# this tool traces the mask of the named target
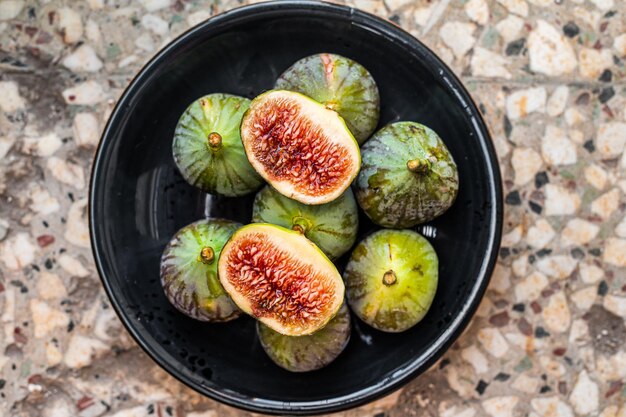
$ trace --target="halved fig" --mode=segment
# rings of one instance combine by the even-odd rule
[[[275,85],[275,89],[295,91],[310,97],[332,110],[336,111],[346,122],[350,130],[357,140],[361,144],[372,134],[378,122],[380,101],[378,89],[375,81],[367,69],[355,61],[339,55],[327,53],[322,53],[300,59],[284,72],[277,80]]]
[[[231,296],[234,302],[245,312],[279,333],[290,336],[300,336],[313,333],[326,325],[335,315],[342,304],[345,290],[341,276],[330,260],[325,256],[321,250],[300,233],[274,225],[260,223],[245,226],[238,230],[225,245],[219,260],[219,278],[224,288]]]
[[[233,302],[220,283],[218,276],[218,258],[225,243],[241,225],[232,221],[221,219],[204,219],[186,226],[179,230],[173,237],[166,247],[162,255],[160,267],[160,279],[166,295],[173,306],[186,315],[202,321],[220,322],[231,320],[239,316],[241,312]]]
[[[172,148],[174,160],[185,180],[189,183],[208,193],[219,194],[226,196],[241,196],[257,190],[264,181],[252,167],[246,157],[241,141],[239,128],[242,118],[250,103],[248,99],[227,94],[209,94],[193,102],[184,112],[176,126]]]
[[[260,322],[257,322],[257,333],[263,348],[272,361],[282,368],[292,372],[306,372],[320,369],[328,365],[338,357],[348,344],[351,331],[349,308],[344,303],[335,317],[324,327],[311,335],[303,336],[285,336],[273,330]]]
[[[360,165],[360,153],[358,145],[342,118],[336,112],[327,109],[321,104],[301,94],[287,91],[273,90],[255,97],[243,119],[241,127],[241,136],[248,159],[260,175],[282,194],[305,204],[322,204],[336,199],[348,188],[358,173]]]
[[[269,223],[274,224],[300,232],[314,243],[331,259],[336,259],[348,251],[355,241],[358,228],[358,211],[356,201],[350,187],[340,197],[329,203],[314,206],[304,204],[288,198],[279,193],[270,186],[267,186],[257,193],[254,201],[252,218],[252,222]]]
[[[344,277],[348,302],[354,313],[366,323],[381,331],[390,332],[399,332],[407,330],[416,324],[425,316],[433,301],[438,283],[438,258],[433,248],[425,238],[412,230],[381,230],[369,236],[357,245],[353,252],[344,272]]]
[[[392,228],[407,228],[429,221],[445,212],[453,203],[458,192],[459,182],[457,167],[450,153],[441,138],[432,130],[416,122],[398,122],[389,125],[377,132],[362,146],[363,158],[363,165],[356,183],[356,195],[360,206],[373,221],[382,226]]]

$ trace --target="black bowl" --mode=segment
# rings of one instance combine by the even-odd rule
[[[233,406],[265,413],[312,414],[342,410],[362,404],[395,390],[430,367],[461,333],[481,300],[496,260],[501,233],[502,197],[497,160],[482,118],[462,84],[432,52],[407,33],[387,21],[348,7],[311,1],[284,1],[243,7],[212,18],[174,40],[143,68],[121,97],[109,121],[96,156],[91,180],[90,203],[91,241],[98,270],[114,308],[139,345],[165,370],[200,393]],[[369,69],[379,85],[382,106],[380,126],[399,120],[414,120],[428,125],[441,135],[458,163],[461,190],[453,207],[439,219],[418,228],[432,242],[440,258],[440,284],[432,309],[421,323],[403,334],[380,333],[354,318],[353,336],[345,352],[327,368],[306,374],[292,374],[274,365],[264,353],[255,334],[255,322],[247,316],[225,324],[206,324],[187,318],[170,306],[159,283],[159,255],[177,229],[204,216],[219,216],[249,223],[253,196],[229,199],[206,195],[185,183],[173,163],[171,145],[174,128],[180,114],[191,101],[210,92],[226,92],[251,98],[272,87],[278,75],[298,59],[317,52],[333,52],[355,59]],[[376,229],[362,215],[361,235]]]

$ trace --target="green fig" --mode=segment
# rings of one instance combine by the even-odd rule
[[[453,203],[457,195],[459,183],[457,167],[449,151],[439,136],[427,127],[415,122],[398,122],[389,125],[377,132],[362,147],[363,164],[355,186],[358,203],[372,221],[382,226],[392,228],[407,228],[429,221],[445,212]]]
[[[367,69],[353,60],[339,55],[327,53],[322,53],[300,59],[284,72],[276,81],[275,88],[281,90],[288,90],[298,92],[310,97],[332,110],[336,111],[346,122],[350,130],[357,140],[361,144],[370,136],[378,124],[380,109],[380,101],[378,89],[375,81]]]
[[[425,238],[412,230],[380,230],[369,236],[357,245],[352,254],[343,274],[348,302],[354,313],[366,323],[379,330],[387,332],[402,332],[417,324],[426,314],[432,304],[438,284],[438,258],[433,248]]]
[[[165,248],[161,258],[160,273],[161,282],[167,297],[173,306],[183,313],[193,318],[203,321],[219,322],[231,320],[239,316],[241,312],[233,302],[220,283],[218,276],[218,259],[225,243],[241,225],[232,221],[220,219],[205,219],[193,223],[184,227],[177,232]]]
[[[358,211],[356,201],[350,188],[334,201],[324,204],[311,206],[290,199],[279,193],[270,186],[267,186],[257,193],[254,201],[252,218],[253,222],[274,224],[300,232],[319,247],[330,259],[336,259],[348,251],[355,241],[358,228]]]
[[[338,357],[348,344],[351,331],[349,310],[345,302],[334,318],[324,327],[311,335],[303,336],[285,336],[273,330],[260,322],[257,322],[257,331],[262,347],[275,364],[291,372],[306,372],[320,369],[328,365]]]
[[[174,160],[185,180],[205,192],[227,196],[240,196],[256,191],[264,182],[247,160],[241,140],[239,127],[243,116],[250,104],[250,100],[233,95],[216,93],[207,95],[193,102],[181,116],[175,129],[174,138],[172,147]]]

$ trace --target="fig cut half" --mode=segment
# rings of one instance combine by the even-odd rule
[[[288,336],[300,336],[313,333],[326,325],[337,313],[343,302],[345,290],[342,278],[332,262],[325,256],[321,250],[300,233],[277,226],[263,223],[245,226],[238,230],[224,246],[218,262],[218,276],[223,286],[240,309],[275,331]]]
[[[306,204],[321,204],[329,202],[337,198],[347,189],[358,174],[361,162],[359,146],[343,119],[338,114],[312,99],[299,93],[280,90],[271,90],[255,98],[244,116],[241,126],[241,137],[248,160],[258,173],[278,191],[285,196]]]

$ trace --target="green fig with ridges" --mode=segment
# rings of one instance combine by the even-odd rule
[[[205,192],[227,196],[241,196],[255,191],[262,185],[263,181],[250,164],[244,152],[239,129],[242,118],[249,107],[251,101],[242,97],[226,94],[215,93],[207,95],[196,100],[188,107],[180,118],[175,130],[172,148],[174,160],[185,180]]]
[[[319,205],[307,205],[285,197],[270,186],[267,186],[256,194],[253,207],[252,221],[259,223],[271,223],[300,232],[319,247],[330,259],[336,259],[349,250],[355,242],[358,229],[358,209],[354,195],[349,187],[340,197],[331,202]]]
[[[355,184],[357,201],[366,214],[377,224],[390,228],[408,228],[431,220],[445,212],[455,201],[459,185],[458,170],[452,156],[442,140],[434,131],[423,125],[413,122],[397,122],[384,127],[362,146],[362,168]]]
[[[377,231],[359,243],[352,253],[343,275],[346,287],[348,302],[354,313],[366,323],[379,330],[387,332],[402,332],[414,326],[425,316],[432,304],[438,284],[438,257],[430,243],[418,233],[410,230],[387,230]]]
[[[338,357],[348,344],[351,332],[350,319],[350,313],[345,302],[334,318],[324,327],[311,335],[303,336],[285,336],[273,330],[260,322],[257,322],[257,333],[263,348],[272,361],[282,368],[292,372],[306,372],[320,369],[328,365]]]
[[[353,60],[336,54],[322,53],[300,59],[284,72],[277,80],[275,85],[275,89],[295,91],[306,95],[323,104],[328,108],[337,112],[346,122],[350,130],[357,140],[361,144],[370,136],[378,124],[380,109],[380,101],[378,89],[374,79],[365,67]]]
[[[187,316],[203,321],[218,322],[229,321],[239,316],[241,312],[233,302],[220,283],[218,276],[218,258],[226,242],[242,224],[222,219],[204,219],[185,226],[176,233],[165,248],[161,258],[160,271],[160,279],[166,295],[171,304]]]

